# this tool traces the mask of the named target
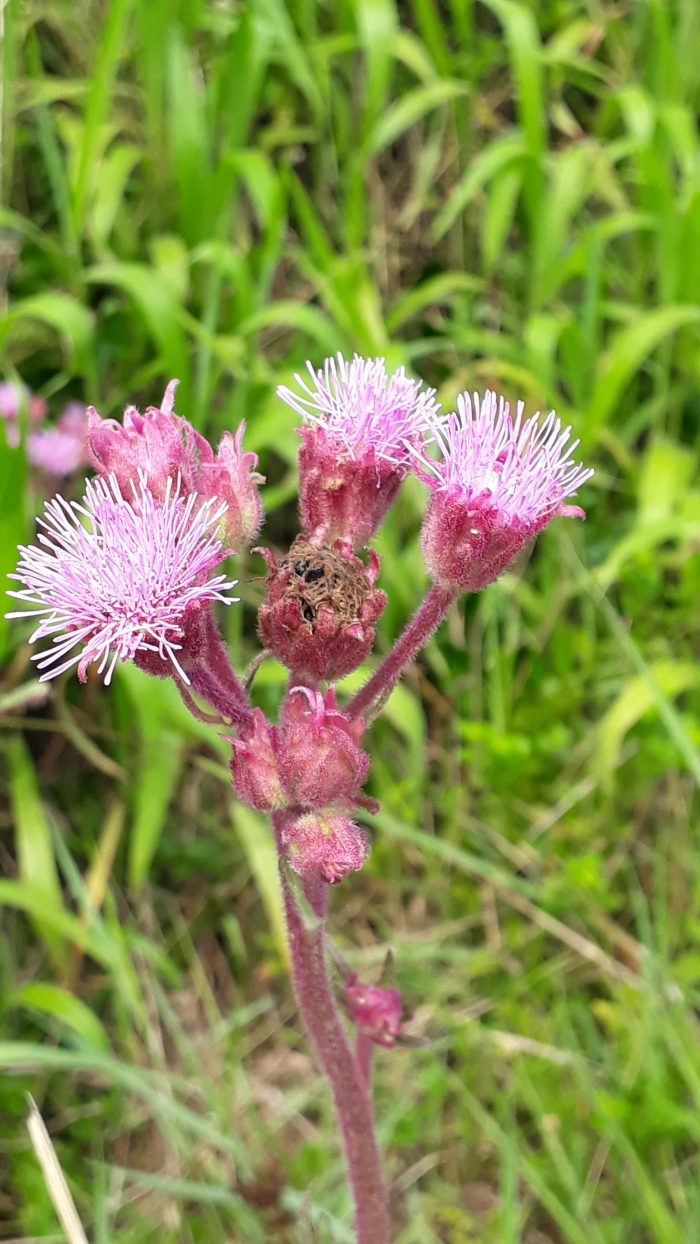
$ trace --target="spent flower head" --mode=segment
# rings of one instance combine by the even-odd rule
[[[77,664],[79,679],[85,681],[87,667],[95,661],[109,684],[117,660],[133,659],[139,652],[155,653],[169,660],[185,682],[189,681],[178,660],[188,616],[209,607],[215,599],[231,603],[222,593],[235,585],[222,574],[210,579],[210,571],[224,559],[216,532],[224,508],[211,501],[196,509],[196,496],[182,497],[176,487],[167,487],[161,504],[157,503],[142,476],[129,504],[124,498],[115,477],[88,482],[83,503],[67,502],[59,495],[46,504],[37,546],[20,546],[20,560],[13,578],[23,584],[22,590],[8,593],[34,608],[6,615],[41,619],[29,642],[51,637],[54,646],[33,656],[46,681]]]
[[[299,375],[295,376],[302,393],[281,385],[277,394],[304,418],[305,426],[301,429],[302,441],[299,457],[301,523],[306,534],[330,543],[339,537],[357,549],[365,546],[376,532],[410,467],[411,450],[420,444],[424,420],[437,413],[434,390],[421,391],[421,383],[406,376],[404,367],[387,377],[385,360],[356,357],[349,363],[340,355],[327,359],[319,372],[308,363],[309,383]]]
[[[529,538],[541,531],[554,516],[585,517],[583,509],[565,503],[594,473],[572,459],[579,442],[571,439],[571,428],[564,428],[553,411],[541,423],[539,414],[523,421],[524,404],[519,401],[515,420],[511,416],[509,404],[488,390],[482,399],[465,393],[458,398],[458,412],[441,418],[428,415],[424,425],[438,453],[433,457],[424,444],[416,453],[418,473],[433,494],[421,537],[425,559],[432,576],[444,585],[462,590],[479,591],[504,571]]]

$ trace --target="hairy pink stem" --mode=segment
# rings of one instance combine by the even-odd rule
[[[324,949],[324,929],[321,917],[316,928],[307,928],[284,875],[283,889],[296,997],[308,1031],[330,1083],[341,1130],[355,1206],[355,1225],[358,1244],[388,1244],[389,1236],[388,1204],[367,1081],[363,1077],[348,1042],[334,1002],[327,971]],[[326,901],[314,883],[306,883],[305,890],[307,901],[320,918]],[[278,840],[285,814],[272,814]]]
[[[424,645],[443,620],[450,606],[459,593],[433,583],[414,616],[387,656],[365,685],[351,699],[345,710],[349,718],[355,718],[365,713],[372,703],[391,689],[407,665]]]
[[[373,1043],[370,1038],[359,1032],[358,1032],[356,1040],[355,1056],[359,1071],[369,1092],[371,1086],[372,1060],[373,1047]]]
[[[230,721],[236,729],[243,731],[250,727],[252,720],[252,711],[246,694],[231,664],[228,653],[212,613],[208,610],[190,619],[186,635],[186,644],[183,653],[182,663],[189,679],[192,690],[214,708],[218,715]]]

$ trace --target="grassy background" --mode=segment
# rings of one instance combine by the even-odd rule
[[[631,1244],[700,1242],[700,860],[695,823],[700,766],[700,677],[698,670],[700,375],[700,10],[695,0],[485,0],[10,0],[4,6],[0,259],[4,280],[0,343],[6,379],[18,374],[58,412],[70,397],[93,402],[104,416],[158,399],[171,375],[182,378],[177,408],[213,438],[245,417],[269,480],[267,542],[281,551],[295,534],[295,418],[273,393],[306,359],[355,350],[407,365],[439,389],[446,407],[460,390],[491,385],[572,421],[597,472],[584,497],[587,524],[554,523],[525,562],[480,596],[461,602],[373,728],[371,793],[381,799],[370,865],[333,895],[333,930],[352,967],[370,976],[393,945],[400,986],[429,1047],[376,1058],[379,1123],[400,1244]],[[37,697],[22,625],[2,626],[0,871],[0,1238],[62,1240],[24,1131],[26,1089],[37,1097],[94,1243],[351,1240],[349,1208],[329,1101],[297,1019],[287,977],[272,847],[260,818],[232,803],[221,744],[184,713],[172,689],[124,668],[112,691],[70,680]],[[391,600],[376,646],[384,651],[421,596],[420,488],[408,486],[376,542]],[[40,499],[16,450],[0,447],[0,573],[10,569]],[[261,562],[237,566],[244,601],[225,618],[238,668],[254,654]],[[257,701],[273,711],[281,693],[281,670],[268,664],[257,681]]]

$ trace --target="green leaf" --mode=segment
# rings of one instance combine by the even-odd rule
[[[438,241],[451,227],[459,215],[471,202],[482,187],[506,169],[521,161],[526,151],[526,142],[522,133],[515,131],[500,137],[483,149],[473,160],[457,186],[436,216],[430,230],[430,238],[432,242]]]
[[[61,963],[64,959],[63,942],[49,922],[43,918],[46,912],[63,913],[63,901],[54,854],[51,833],[44,807],[40,797],[33,763],[22,737],[14,734],[5,743],[10,773],[10,798],[15,829],[15,844],[20,881],[42,896],[41,917],[35,917],[37,930],[54,957]]]
[[[469,292],[473,293],[482,288],[482,281],[466,273],[456,272],[447,272],[431,278],[422,282],[399,297],[388,312],[386,318],[388,332],[393,333],[410,319],[431,305],[449,302],[455,294]]]
[[[89,353],[93,345],[94,318],[91,312],[75,299],[63,293],[51,291],[37,294],[15,302],[0,322],[0,345],[4,343],[13,325],[24,319],[37,320],[56,331],[66,344],[77,371],[85,371]]]
[[[86,102],[85,117],[73,202],[76,225],[80,231],[84,215],[90,175],[101,149],[101,139],[100,132],[106,118],[113,86],[120,60],[128,15],[131,8],[131,0],[112,0],[106,11],[106,19],[102,38]]]
[[[618,333],[609,349],[600,360],[597,377],[585,419],[582,440],[584,444],[590,446],[615,409],[624,391],[635,373],[658,345],[681,327],[700,324],[700,307],[677,305],[646,311]]]
[[[106,247],[113,229],[131,173],[142,157],[141,148],[132,145],[118,144],[113,146],[101,162],[90,215],[90,232],[98,248]]]
[[[383,115],[373,128],[367,139],[366,150],[368,155],[375,155],[382,151],[422,118],[434,109],[468,93],[468,88],[465,84],[448,80],[441,80],[427,86],[419,87],[406,94]]]
[[[189,352],[181,322],[181,310],[169,284],[160,273],[142,263],[109,262],[92,267],[86,274],[86,279],[93,284],[111,285],[122,290],[136,305],[154,342],[159,350],[164,375],[167,379],[178,378],[180,382],[178,398],[182,412],[187,414],[189,407],[190,370]]]
[[[279,873],[278,857],[269,821],[244,805],[232,802],[231,815],[233,824],[244,851],[248,865],[254,878],[280,954],[285,963],[289,964],[289,954],[283,901]]]
[[[665,437],[658,436],[651,440],[645,452],[638,484],[638,511],[637,520],[640,525],[665,522],[682,503],[695,469],[695,456],[689,448]]]
[[[392,64],[395,34],[399,26],[398,15],[393,0],[356,0],[354,7],[359,38],[364,52],[367,65],[365,102],[366,114],[370,121],[377,116],[385,105]]]
[[[86,1046],[96,1052],[109,1053],[109,1044],[106,1032],[102,1024],[92,1010],[76,996],[66,990],[45,982],[29,982],[16,989],[11,995],[8,1003],[9,1007],[23,1007],[35,1010],[58,1019],[79,1036]]]
[[[607,782],[620,761],[620,755],[625,736],[629,731],[655,704],[655,698],[648,680],[640,676],[630,679],[617,699],[602,719],[598,728],[595,758],[595,768],[598,775]],[[700,667],[687,662],[661,661],[650,665],[649,671],[664,695],[672,699],[692,687],[700,685]]]

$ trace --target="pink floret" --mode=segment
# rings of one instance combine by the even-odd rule
[[[440,417],[428,416],[424,425],[438,449],[439,458],[430,458],[424,447],[418,454],[419,466],[425,482],[432,491],[458,489],[468,501],[488,493],[490,503],[507,520],[513,519],[525,523],[537,522],[544,516],[553,517],[565,497],[571,497],[595,473],[570,459],[579,443],[577,439],[570,443],[571,427],[564,429],[552,410],[540,424],[539,413],[523,422],[524,402],[518,402],[515,421],[511,416],[509,403],[488,390],[481,401],[477,395],[462,394],[458,399],[458,413]]]
[[[373,449],[377,458],[394,463],[408,462],[407,442],[420,438],[422,424],[428,413],[436,411],[435,390],[420,392],[422,383],[408,378],[403,367],[387,378],[385,359],[364,359],[356,354],[350,364],[339,353],[337,359],[327,358],[322,370],[317,371],[307,362],[311,388],[299,374],[295,376],[304,396],[282,385],[277,394],[306,420],[322,428],[345,448],[351,457],[361,456],[368,449]]]
[[[58,496],[46,504],[37,546],[20,546],[20,560],[13,578],[23,585],[22,590],[8,593],[35,608],[6,616],[42,618],[29,642],[51,637],[52,648],[33,655],[45,681],[77,664],[79,678],[84,681],[88,665],[95,662],[109,684],[117,660],[125,661],[147,651],[168,659],[185,682],[189,681],[176,659],[188,616],[208,607],[214,600],[231,601],[222,593],[235,585],[222,575],[210,579],[210,571],[224,559],[216,531],[224,510],[210,502],[195,510],[196,497],[182,498],[176,488],[167,488],[162,504],[157,503],[142,477],[128,505],[114,476],[89,482],[81,505]]]

